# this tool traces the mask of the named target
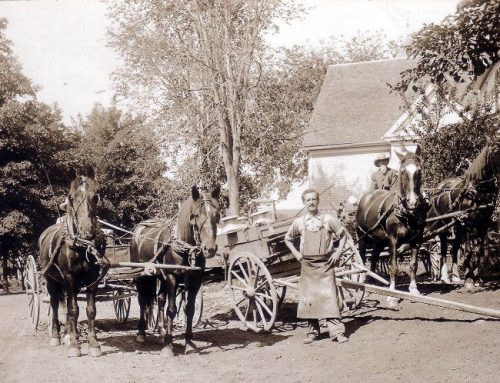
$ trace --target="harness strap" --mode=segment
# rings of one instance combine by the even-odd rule
[[[61,226],[54,234],[50,240],[49,247],[49,254],[50,252],[49,260],[46,266],[42,269],[41,274],[45,275],[49,268],[53,265],[61,247],[64,241],[64,234],[63,230],[64,226]],[[52,242],[56,236],[60,231],[62,233],[61,234],[54,249],[52,249]],[[58,269],[61,274],[62,275],[61,271]]]

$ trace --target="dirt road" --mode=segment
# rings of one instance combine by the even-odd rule
[[[281,309],[276,329],[271,334],[254,334],[244,330],[231,312],[227,294],[219,283],[206,287],[204,321],[194,334],[198,351],[183,355],[180,333],[176,340],[176,357],[169,359],[160,356],[161,343],[154,335],[148,336],[149,343],[142,347],[134,341],[138,305],[134,301],[130,321],[124,325],[116,324],[111,303],[99,303],[98,308],[98,335],[104,355],[99,358],[90,358],[85,342],[82,349],[83,356],[75,359],[67,358],[65,346],[49,347],[47,330],[34,332],[27,317],[26,298],[23,294],[0,295],[0,382],[148,382],[155,381],[184,382],[371,382],[498,382],[500,361],[500,321],[417,303],[403,302],[399,311],[391,311],[384,308],[385,298],[373,295],[364,300],[363,306],[354,316],[346,318],[347,335],[351,338],[348,343],[340,345],[325,338],[306,346],[301,343],[306,333],[305,322],[296,322],[294,297],[290,296]],[[500,309],[500,293],[496,284],[474,294],[462,293],[458,290],[430,284],[422,287],[422,293],[451,300]],[[81,305],[80,316],[80,329],[85,330],[85,310]]]

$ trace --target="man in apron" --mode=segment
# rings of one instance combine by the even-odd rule
[[[337,217],[326,214],[320,214],[318,208],[319,194],[316,190],[308,189],[302,193],[302,199],[307,210],[305,216],[295,219],[285,236],[285,242],[292,253],[301,263],[301,274],[299,284],[299,301],[297,313],[297,318],[308,319],[308,333],[304,343],[310,343],[319,337],[320,332],[319,319],[325,319],[328,327],[330,337],[340,343],[348,341],[344,334],[345,328],[341,319],[337,289],[334,271],[334,266],[340,257],[346,238],[343,227]],[[295,247],[293,241],[300,236],[300,250]],[[335,244],[339,244],[334,252]]]

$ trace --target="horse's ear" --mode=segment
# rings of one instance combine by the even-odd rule
[[[397,155],[401,162],[402,161],[404,161],[402,160],[406,157],[405,156],[404,154],[399,152],[395,150],[396,155]]]
[[[59,209],[63,211],[66,211],[67,206],[69,203],[69,199],[67,196],[65,200],[62,204],[59,205]]]
[[[71,181],[75,179],[77,175],[75,170],[76,169],[72,168],[69,170],[69,174],[68,174]]]
[[[221,188],[220,184],[216,186],[212,192],[212,196],[213,198],[218,200],[220,196]]]
[[[93,167],[89,165],[85,170],[86,176],[91,179],[94,180],[95,176],[95,172]]]
[[[418,143],[415,150],[415,154],[420,157],[421,155],[421,147]]]
[[[192,186],[191,193],[193,201],[195,201],[199,199],[200,195],[200,193],[197,187],[196,186]]]

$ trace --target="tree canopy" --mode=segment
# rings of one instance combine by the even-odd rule
[[[36,237],[57,218],[57,204],[62,202],[68,186],[66,175],[72,165],[74,157],[70,154],[77,136],[63,127],[59,111],[35,100],[36,90],[29,79],[22,73],[20,64],[12,54],[11,43],[5,38],[6,21],[1,18],[0,23],[0,195],[0,252],[5,263],[8,255],[15,256],[27,250],[36,250]]]
[[[473,81],[480,76],[489,68],[498,62],[500,57],[500,2],[496,0],[465,0],[460,3],[456,13],[445,18],[441,23],[426,25],[412,36],[410,41],[406,48],[409,57],[417,60],[416,67],[403,72],[402,80],[398,85],[398,89],[404,90],[411,86],[416,89],[429,81],[440,84],[445,83],[449,84]]]

